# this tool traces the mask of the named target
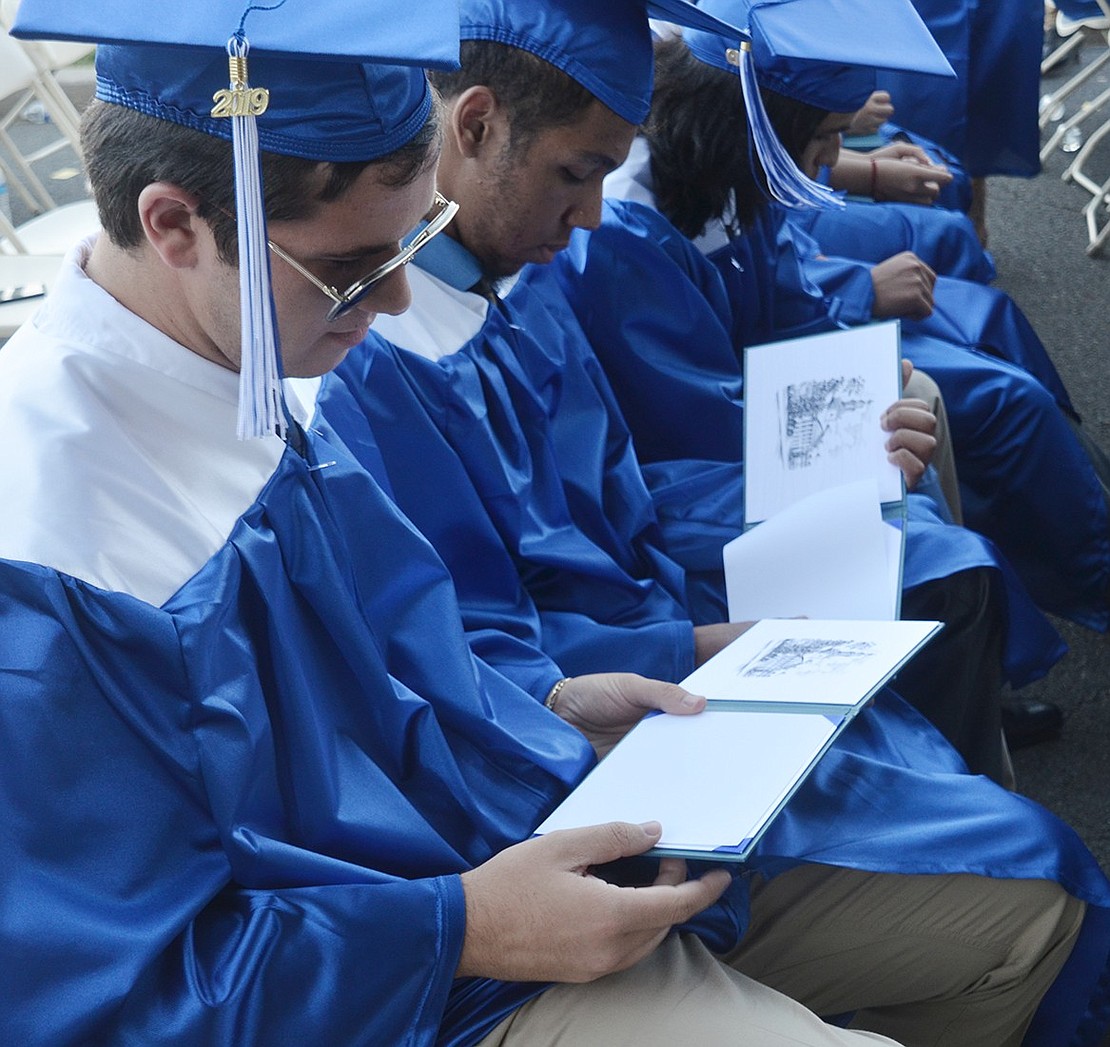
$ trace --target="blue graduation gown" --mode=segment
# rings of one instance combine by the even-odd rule
[[[788,212],[789,224],[811,237],[825,256],[841,257],[875,265],[905,250],[912,251],[940,275],[988,284],[996,275],[993,257],[981,247],[970,220],[960,212],[943,208],[893,202],[877,202],[848,198],[841,209],[799,209]]]
[[[1037,123],[1044,6],[1042,0],[995,0],[991,4],[961,0],[913,0],[914,5],[956,72],[956,79],[884,70],[877,75],[877,87],[890,91],[898,123],[932,140],[960,158],[972,178],[993,175],[1033,176],[1039,172],[1039,132]]]
[[[4,903],[0,1038],[9,1043],[221,1044],[454,1042],[538,991],[536,987],[452,981],[466,924],[458,873],[522,838],[593,761],[584,739],[467,651],[449,579],[435,554],[342,450],[311,434],[308,462],[291,451],[219,553],[161,608],[28,564],[0,566],[0,670],[5,757],[0,775],[6,826],[0,847]]]
[[[683,571],[668,556],[625,428],[616,410],[597,398],[607,394],[598,363],[582,353],[583,339],[573,337],[574,318],[565,304],[557,314],[535,296],[512,294],[507,304],[512,313],[493,312],[475,342],[435,362],[391,344],[373,330],[336,371],[370,423],[400,506],[438,550],[456,579],[465,616],[522,611],[521,585],[540,612],[543,649],[568,675],[621,669],[668,680],[681,679],[693,669],[693,627],[684,605]],[[534,384],[518,360],[517,351],[538,356],[551,369],[544,380]],[[321,403],[334,424],[342,427],[347,413],[333,404],[335,381],[327,382]],[[544,395],[563,404],[588,405],[588,425],[577,410],[552,412]],[[488,567],[503,560],[505,548],[511,554],[516,580]],[[562,437],[574,444],[574,455],[563,455],[556,445]],[[559,360],[540,354],[546,341]]]
[[[997,275],[992,255],[982,247],[972,221],[965,215],[971,204],[971,182],[958,159],[933,141],[888,121],[870,139],[844,139],[845,147],[865,151],[899,142],[918,145],[934,163],[944,165],[953,177],[941,190],[933,206],[929,206],[848,196],[843,198],[843,208],[792,209],[785,212],[791,226],[805,231],[820,247],[821,253],[876,264],[904,250],[911,250],[941,275],[989,284]],[[828,181],[828,168],[822,168],[822,180]]]
[[[1064,410],[1075,414],[1063,382],[1043,343],[1023,313],[1005,292],[953,276],[938,268],[932,315],[922,320],[902,320],[903,335],[924,335],[946,340],[958,347],[974,346],[1018,365],[1052,393]],[[776,276],[786,278],[788,308],[797,311],[798,323],[810,322],[816,303],[794,288],[808,279],[839,323],[856,324],[870,321],[874,295],[870,275],[873,262],[849,251],[837,252],[808,232],[809,221],[773,204],[774,219],[753,229],[754,250],[769,249],[769,243],[759,244],[763,237],[775,230]],[[914,247],[908,243],[883,257]],[[792,327],[791,316],[788,312],[783,319]]]
[[[954,177],[941,190],[934,204],[940,208],[968,212],[972,202],[972,187],[970,178],[958,157],[926,136],[916,133],[897,123],[889,121],[883,124],[873,136],[861,137],[843,137],[844,147],[866,152],[872,149],[896,143],[910,143],[922,149],[933,163],[943,164]]]
[[[1074,414],[1068,394],[1042,343],[1012,300],[991,288],[963,281],[938,279],[934,314],[925,321],[902,321],[904,355],[934,378],[944,395],[957,461],[966,524],[994,541],[1017,571],[1039,607],[1100,631],[1110,628],[1106,594],[1110,585],[1110,515],[1099,480],[1067,417]],[[708,255],[724,279],[733,309],[731,331],[737,354],[747,345],[868,322],[871,308],[870,268],[850,260],[815,257],[816,247],[769,208],[748,232]]]

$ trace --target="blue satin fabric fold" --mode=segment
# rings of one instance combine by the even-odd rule
[[[923,320],[901,320],[907,356],[916,334],[947,340],[956,348],[974,347],[1017,364],[1052,393],[1064,410],[1075,413],[1058,372],[1039,336],[1013,300],[1002,291],[940,271],[933,289],[934,305],[931,315]],[[814,323],[816,309],[823,306],[827,320],[848,325],[870,322],[874,298],[870,260],[848,252],[840,254],[805,231],[806,222],[775,208],[774,226],[762,225],[753,231],[753,250],[760,250],[760,240],[775,227],[775,293],[787,303],[777,314],[787,331]],[[883,257],[915,247],[910,240]]]
[[[934,305],[930,316],[921,320],[901,319],[908,357],[914,335],[944,339],[957,348],[973,347],[1018,365],[1053,394],[1063,411],[1076,414],[1064,384],[1040,337],[1010,295],[975,280],[964,279],[941,264],[944,245],[917,232],[922,223],[899,219],[898,205],[864,205],[835,213],[831,221],[833,243],[819,238],[828,228],[823,218],[813,218],[772,206],[773,221],[760,223],[751,233],[751,251],[767,250],[774,230],[774,292],[784,303],[775,313],[779,332],[802,332],[818,321],[817,312],[841,326],[870,322],[874,297],[871,266],[904,250],[912,250],[939,273],[933,289]],[[936,214],[930,209],[905,206],[909,213]],[[900,245],[894,237],[900,230],[906,234]],[[967,252],[963,258],[970,264],[975,252]]]
[[[598,364],[582,352],[583,339],[570,310],[515,292],[474,342],[434,363],[390,344],[373,332],[336,372],[375,432],[397,502],[438,550],[455,577],[468,629],[491,606],[516,620],[538,612],[537,641],[564,674],[624,669],[676,681],[693,669],[693,632],[685,609],[682,570],[662,551],[662,538],[622,420],[609,402]],[[332,378],[324,390],[323,409],[334,421]]]
[[[28,1045],[86,1042],[189,1044],[315,1042],[326,1028],[329,1042],[434,1043],[450,995],[465,924],[458,873],[522,838],[593,761],[585,739],[467,651],[453,594],[440,560],[341,448],[323,446],[318,459],[335,465],[315,470],[290,453],[224,548],[160,610],[27,565],[0,564],[0,670],[5,757],[0,772],[6,827],[0,842],[2,893],[0,1040]],[[469,1028],[490,1008],[498,1016],[538,989],[484,982],[463,1024]]]
[[[450,568],[469,643],[474,653],[512,679],[521,689],[541,700],[564,672],[542,649],[543,623],[475,489],[461,470],[459,457],[436,426],[447,423],[445,401],[429,397],[381,358],[373,387],[384,397],[374,402],[386,413],[376,418],[380,439],[367,427],[371,402],[354,397],[344,384],[331,376],[325,381],[317,403],[334,430],[342,433],[348,448],[431,542]],[[394,464],[394,482],[390,481],[383,454]],[[365,361],[372,368],[380,354],[371,353]],[[424,417],[427,425],[415,425],[413,418]]]
[[[1106,595],[1110,586],[1110,514],[1094,471],[1052,395],[1018,366],[973,348],[955,349],[951,343],[920,336],[904,342],[904,354],[936,380],[944,394],[957,462],[965,522],[995,540],[1039,606],[1100,632],[1110,627]]]
[[[993,258],[980,245],[971,221],[959,211],[904,203],[863,201],[848,198],[843,209],[789,211],[787,219],[795,229],[801,230],[815,241],[824,255],[846,258],[875,265],[903,251],[912,251],[939,274],[980,284],[990,284],[996,274]]]
[[[934,306],[932,314],[923,320],[902,320],[903,335],[910,337],[920,334],[944,340],[959,348],[977,348],[987,354],[1017,365],[1050,392],[1062,410],[1072,415],[1076,413],[1062,379],[1041,339],[1024,314],[1009,295],[996,289],[961,280],[939,276],[934,287]]]

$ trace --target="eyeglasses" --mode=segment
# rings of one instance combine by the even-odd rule
[[[420,227],[404,241],[401,251],[341,292],[320,280],[304,266],[272,241],[266,240],[270,250],[311,283],[334,303],[328,312],[326,318],[327,322],[332,322],[347,313],[367,296],[383,280],[410,262],[418,252],[447,227],[459,209],[458,203],[449,200],[436,190],[433,206]]]

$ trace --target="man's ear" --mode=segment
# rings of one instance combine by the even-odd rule
[[[138,201],[139,215],[147,241],[168,267],[176,269],[193,267],[197,263],[201,225],[207,229],[207,224],[197,216],[198,197],[173,183],[157,182],[146,186],[141,192]]]
[[[475,158],[492,147],[500,150],[502,146],[500,139],[507,131],[506,118],[495,94],[485,85],[476,85],[467,89],[455,99],[451,109],[450,126],[461,157]]]

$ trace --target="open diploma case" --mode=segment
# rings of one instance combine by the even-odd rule
[[[845,726],[920,648],[943,627],[938,621],[762,620],[681,682],[685,689],[708,698],[706,711],[690,716],[651,714],[638,723],[536,830],[536,834],[618,820],[639,823],[656,819],[663,825],[662,839],[649,854],[742,862]]]

